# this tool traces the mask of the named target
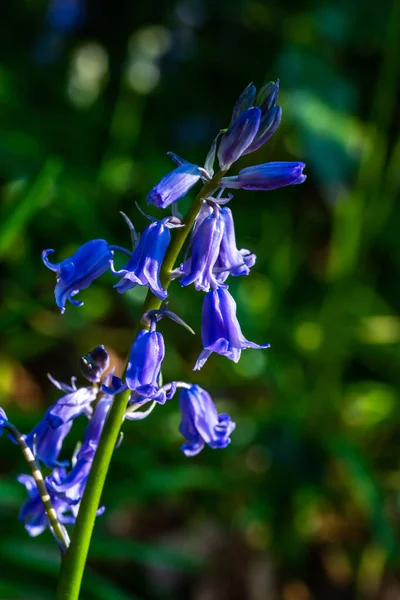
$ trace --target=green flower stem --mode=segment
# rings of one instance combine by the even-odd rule
[[[68,535],[64,527],[58,521],[56,512],[53,506],[42,474],[32,452],[26,443],[24,438],[15,426],[11,423],[7,421],[4,427],[8,430],[19,446],[28,465],[33,477],[53,532],[62,551],[66,553],[69,543]]]
[[[127,405],[127,393],[116,395],[108,415],[94,459],[71,538],[71,542],[67,552],[63,558],[58,585],[57,600],[78,600],[93,528],[105,480],[113,452],[117,442]],[[170,282],[170,273],[189,234],[202,204],[202,200],[207,197],[217,189],[221,178],[226,172],[220,170],[208,183],[207,181],[195,199],[184,221],[185,226],[176,230],[174,238],[168,249],[162,265],[160,275],[163,288],[168,289]],[[160,308],[162,302],[149,291],[145,301],[143,311]]]

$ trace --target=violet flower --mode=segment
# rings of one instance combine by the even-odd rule
[[[240,359],[241,351],[248,348],[268,348],[270,344],[262,345],[258,345],[247,340],[243,335],[236,314],[236,303],[227,289],[221,288],[208,292],[205,296],[202,309],[202,340],[204,349],[200,354],[193,370],[199,370],[205,363],[211,354],[215,352],[228,358],[236,363]]]
[[[221,180],[221,185],[228,188],[262,191],[267,191],[290,185],[294,185],[303,183],[307,177],[302,172],[305,166],[304,162],[271,162],[245,168],[240,171],[237,176],[229,177],[223,177]]]
[[[199,453],[207,443],[212,449],[225,448],[230,442],[230,435],[235,428],[235,424],[227,414],[218,414],[217,410],[210,395],[198,385],[191,385],[189,389],[183,388],[180,393],[179,398],[179,402],[182,418],[179,428],[180,433],[188,440],[181,447],[186,456],[193,456]]]
[[[82,375],[87,379],[93,383],[97,383],[100,382],[102,374],[109,368],[109,356],[103,345],[102,345],[95,348],[80,359],[80,366]]]
[[[113,261],[110,261],[111,265],[111,269],[114,275],[122,275],[121,280],[114,286],[120,294],[137,286],[148,286],[154,295],[163,301],[167,296],[167,291],[162,288],[160,277],[160,270],[171,238],[170,227],[175,227],[176,225],[174,217],[168,217],[161,220],[151,223],[145,230],[141,236],[132,256],[126,266],[116,272]]]
[[[56,429],[53,428],[48,421],[48,411],[44,417],[34,429],[25,437],[25,441],[32,451],[35,457],[48,467],[65,466],[69,465],[68,461],[59,463],[58,458],[61,451],[64,440],[68,434],[72,426],[72,420],[63,424]]]
[[[164,404],[171,396],[171,394],[159,386],[159,378],[161,370],[161,366],[165,353],[165,348],[162,334],[156,331],[156,321],[154,318],[151,323],[150,331],[144,329],[139,332],[132,345],[125,377],[125,382],[123,383],[120,378],[113,376],[111,383],[112,387],[103,384],[102,389],[107,394],[114,395],[125,391],[129,389],[131,392],[129,399],[129,403],[143,403],[152,400],[160,404]]]
[[[162,179],[151,191],[147,197],[147,203],[152,204],[159,208],[165,208],[185,195],[199,180],[202,175],[201,169],[196,165],[185,162],[162,178]]]
[[[39,535],[49,526],[49,522],[33,476],[25,475],[20,475],[17,479],[20,483],[24,485],[28,493],[28,498],[22,506],[19,517],[25,528],[30,536],[35,537]],[[64,501],[56,497],[48,486],[48,478],[46,477],[45,481],[58,521],[62,524],[73,524],[75,521],[75,517],[70,506]],[[60,468],[53,471],[57,477],[65,476],[65,469]]]
[[[5,412],[0,406],[0,437],[2,434],[2,432],[8,420]]]
[[[66,501],[68,505],[77,504],[81,501],[101,434],[111,403],[110,397],[103,397],[99,401],[92,417],[88,423],[82,445],[76,457],[76,462],[70,471],[61,478],[57,472],[48,478],[49,487],[59,499]]]
[[[106,241],[101,239],[96,239],[83,244],[72,256],[58,263],[53,264],[47,258],[49,254],[55,251],[51,249],[42,251],[42,258],[44,263],[48,268],[57,273],[57,281],[55,289],[55,295],[56,303],[64,314],[65,309],[66,300],[79,307],[84,303],[73,299],[73,298],[79,291],[87,288],[96,279],[108,270],[110,261],[113,255],[112,249]]]
[[[228,170],[231,165],[236,162],[253,141],[259,128],[262,111],[257,107],[252,107],[241,113],[231,124],[221,140],[218,151],[218,157],[221,170]]]
[[[222,207],[220,213],[224,223],[224,233],[221,242],[218,257],[214,269],[216,279],[220,285],[223,284],[229,275],[235,276],[248,275],[256,260],[256,255],[245,249],[237,250],[234,224],[232,212],[228,207]]]
[[[47,411],[47,421],[54,430],[71,421],[83,413],[91,415],[91,403],[96,399],[98,391],[97,386],[77,388],[75,382],[77,378],[72,378],[71,385],[61,383],[49,376],[50,381],[59,389],[68,393],[56,401],[56,403]]]
[[[221,216],[221,212],[218,206],[214,204],[213,211],[210,215],[203,219],[200,225],[194,229],[191,240],[191,255],[183,263],[180,270],[183,274],[181,281],[181,286],[187,286],[193,282],[196,290],[210,291],[210,287],[215,288],[220,285],[215,276],[213,270],[219,254],[221,242],[224,234],[224,221]]]

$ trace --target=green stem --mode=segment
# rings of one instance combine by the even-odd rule
[[[19,446],[28,465],[35,482],[52,530],[56,539],[63,552],[66,552],[69,544],[69,539],[66,531],[59,522],[57,516],[56,512],[53,506],[42,474],[32,452],[26,443],[24,438],[15,426],[11,422],[6,422],[5,427],[13,437]]]
[[[127,405],[127,394],[120,394],[115,397],[108,415],[94,459],[71,538],[71,543],[63,559],[58,583],[57,600],[78,600],[80,589],[96,515],[109,466],[114,449],[117,442]],[[162,286],[167,289],[170,283],[170,274],[189,234],[202,204],[202,200],[214,192],[219,186],[219,181],[224,174],[221,170],[208,182],[204,186],[195,199],[184,221],[185,227],[177,229],[173,241],[169,247],[162,265],[160,274]],[[145,300],[143,312],[153,309],[158,309],[162,302],[149,291]]]

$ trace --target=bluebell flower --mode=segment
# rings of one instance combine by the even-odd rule
[[[131,347],[128,364],[126,371],[124,384],[119,377],[112,377],[112,387],[103,384],[102,389],[105,393],[112,395],[123,392],[129,389],[131,392],[129,399],[129,403],[143,403],[152,400],[162,404],[171,397],[171,394],[159,386],[159,379],[161,370],[161,366],[165,353],[165,348],[162,334],[156,331],[156,321],[153,320],[149,331],[145,329],[141,330],[136,337]]]
[[[268,348],[270,344],[262,345],[258,345],[247,340],[243,335],[236,314],[236,303],[226,288],[221,288],[208,292],[205,296],[202,309],[202,335],[203,349],[195,365],[194,370],[200,370],[213,351],[237,363],[240,358],[241,351],[248,348]]]
[[[19,517],[30,536],[35,537],[41,534],[49,525],[48,519],[33,477],[28,475],[21,475],[17,478],[20,483],[24,485],[28,493],[29,497],[22,506]],[[45,481],[58,521],[62,524],[73,524],[75,521],[75,516],[71,507],[64,501],[56,497],[49,488],[47,479],[46,477]],[[60,468],[53,471],[59,478],[65,476],[65,470]]]
[[[48,467],[65,466],[68,462],[59,463],[58,459],[65,438],[68,434],[71,428],[73,420],[78,416],[83,413],[87,415],[91,415],[91,404],[96,398],[98,390],[94,387],[77,388],[74,377],[69,385],[59,382],[49,376],[49,378],[56,387],[67,394],[58,399],[46,412],[43,418],[35,428],[25,437],[25,441],[32,451],[35,456]]]
[[[85,289],[97,278],[107,271],[113,255],[112,249],[106,241],[101,239],[96,239],[83,244],[72,256],[58,263],[53,264],[47,258],[49,254],[55,251],[51,249],[42,251],[42,258],[44,263],[48,268],[57,273],[57,281],[55,289],[55,295],[56,303],[60,308],[62,313],[64,313],[67,300],[77,306],[81,306],[84,302],[78,302],[72,298],[81,290]]]
[[[220,246],[224,233],[224,221],[218,206],[214,204],[211,214],[205,217],[197,227],[196,225],[191,238],[191,253],[181,266],[181,271],[183,275],[181,282],[182,287],[194,283],[195,289],[198,290],[209,291],[210,287],[215,288],[220,285],[216,278],[213,270],[215,266],[220,250]]]
[[[167,291],[162,288],[160,277],[160,269],[166,253],[171,238],[170,227],[176,226],[174,222],[174,218],[168,217],[159,221],[155,221],[148,226],[143,233],[129,261],[124,268],[116,271],[111,260],[111,269],[113,274],[122,276],[121,280],[114,286],[120,294],[136,286],[148,286],[154,295],[163,301],[167,296]]]
[[[61,451],[64,440],[68,434],[72,426],[72,420],[54,429],[47,420],[48,412],[44,417],[34,429],[25,437],[25,441],[32,451],[35,457],[49,467],[66,466],[69,462],[59,462],[58,458]]]
[[[54,430],[71,421],[81,414],[91,415],[91,404],[97,397],[98,390],[97,386],[76,388],[75,378],[72,378],[71,385],[61,383],[49,376],[49,378],[56,387],[62,391],[67,392],[67,394],[57,400],[55,404],[48,409],[46,416],[47,421]]]
[[[186,195],[189,190],[198,182],[202,174],[201,169],[196,165],[185,162],[166,175],[151,191],[147,197],[147,203],[152,204],[159,208],[165,208],[174,202]]]
[[[179,402],[182,418],[179,428],[180,433],[188,440],[181,447],[186,456],[193,456],[199,453],[207,443],[212,449],[225,448],[230,442],[230,435],[235,428],[235,424],[227,414],[219,414],[209,393],[197,385],[192,385],[189,389],[183,388],[180,393],[179,398]]]
[[[260,92],[256,96],[256,87],[251,83],[239,97],[233,110],[231,123],[227,131],[222,138],[218,152],[219,163],[222,170],[227,170],[241,156],[254,152],[262,146],[273,134],[279,126],[282,114],[281,108],[276,105],[279,92],[279,81],[275,82],[270,82],[261,88]]]
[[[87,426],[83,442],[76,457],[76,462],[70,471],[66,475],[65,472],[61,478],[57,472],[48,478],[49,487],[59,499],[66,501],[69,504],[77,504],[81,501],[101,434],[111,403],[110,397],[104,397],[99,400],[93,415]]]
[[[237,176],[229,177],[223,177],[221,180],[221,185],[228,188],[262,191],[271,190],[290,185],[294,185],[303,183],[307,177],[302,172],[305,167],[305,163],[301,162],[271,162],[241,169]]]
[[[253,141],[258,131],[262,113],[258,107],[252,107],[241,113],[231,124],[221,140],[218,151],[218,157],[221,170],[228,170],[231,165],[236,162]]]
[[[256,255],[245,249],[238,250],[236,243],[234,224],[232,213],[228,207],[222,207],[220,213],[224,223],[224,233],[221,242],[218,257],[214,268],[215,276],[219,284],[223,284],[229,275],[235,276],[248,275],[256,260]]]
[[[102,345],[95,348],[85,356],[81,357],[80,362],[81,374],[87,379],[93,383],[97,383],[100,382],[102,374],[109,368],[109,356],[103,345]]]
[[[0,407],[0,437],[1,435],[5,425],[7,422],[8,421],[7,416],[4,410]]]

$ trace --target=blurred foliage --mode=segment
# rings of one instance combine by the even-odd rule
[[[254,0],[178,0],[138,3],[127,0],[17,0],[4,4],[0,40],[0,255],[1,289],[0,402],[21,431],[28,432],[57,397],[45,373],[65,381],[78,372],[78,358],[99,343],[104,343],[121,369],[140,311],[143,289],[119,296],[112,288],[113,276],[106,275],[81,294],[86,305],[58,314],[53,299],[54,276],[41,265],[40,250],[54,247],[59,261],[89,239],[103,237],[113,244],[129,245],[129,233],[118,211],[125,211],[140,230],[146,225],[134,202],[145,208],[145,194],[171,166],[165,152],[171,149],[192,162],[202,161],[217,130],[227,125],[233,104],[246,83],[281,78],[283,123],[273,138],[255,157],[257,162],[272,160],[305,160],[308,177],[306,184],[267,193],[238,192],[232,203],[239,247],[250,247],[259,257],[251,276],[231,281],[244,334],[254,342],[271,342],[270,351],[246,351],[237,365],[215,355],[195,377],[191,370],[201,342],[171,322],[161,324],[167,343],[164,378],[195,381],[210,390],[220,410],[229,412],[237,423],[230,448],[220,452],[207,449],[190,461],[180,453],[179,416],[176,400],[156,410],[144,423],[125,423],[123,445],[116,451],[104,496],[107,513],[97,521],[82,598],[86,600],[137,598],[143,600],[270,600],[399,599],[400,474],[399,448],[400,320],[398,312],[400,147],[399,132],[400,7],[398,0],[375,3],[311,0],[300,3]],[[54,598],[58,553],[48,533],[30,541],[16,517],[25,492],[14,480],[24,467],[22,458],[3,435],[0,458],[0,599],[30,600]],[[199,332],[202,294],[174,285],[170,307]],[[77,423],[64,451],[68,457],[83,430],[83,423]],[[252,163],[254,155],[241,159],[241,167]]]

